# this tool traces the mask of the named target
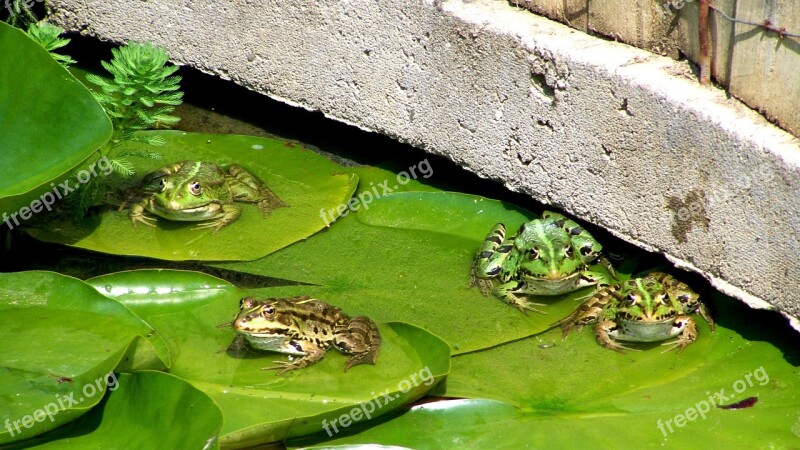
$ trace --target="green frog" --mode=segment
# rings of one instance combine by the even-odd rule
[[[138,188],[134,188],[132,196],[137,199],[130,209],[129,217],[134,226],[138,223],[155,227],[155,218],[145,215],[145,210],[164,219],[176,221],[205,222],[194,229],[211,229],[215,232],[236,220],[241,215],[241,208],[233,202],[255,203],[266,218],[272,210],[285,205],[260,179],[240,166],[234,164],[224,168],[210,162],[192,161],[183,161],[168,165],[146,175]]]
[[[633,278],[598,291],[564,319],[551,326],[562,326],[564,338],[574,329],[579,332],[584,325],[595,323],[595,332],[598,343],[607,348],[618,351],[635,350],[616,341],[639,342],[655,342],[677,337],[675,341],[663,344],[670,346],[665,352],[678,348],[679,352],[696,340],[698,335],[696,321],[688,315],[697,311],[708,323],[713,333],[715,325],[707,306],[700,301],[699,295],[687,285],[668,274],[660,272],[653,272],[643,277]]]
[[[238,336],[244,339],[253,349],[277,352],[301,357],[294,361],[275,361],[279,366],[263,368],[267,370],[280,369],[279,375],[291,370],[303,368],[320,361],[331,347],[349,356],[343,371],[347,372],[353,366],[366,363],[375,365],[381,343],[381,336],[376,324],[367,317],[359,316],[351,318],[344,314],[339,308],[307,296],[300,296],[291,298],[269,298],[262,300],[246,297],[241,300],[239,312],[232,325]]]
[[[612,277],[616,276],[612,266],[601,254],[602,246],[590,233],[573,221],[558,213],[545,211],[540,219],[535,219],[522,225],[515,235],[506,238],[506,228],[502,223],[496,224],[485,239],[474,259],[469,287],[479,285],[484,297],[492,292],[496,297],[527,315],[528,310],[545,313],[532,307],[543,304],[530,302],[522,296],[528,294],[550,296],[568,293],[584,287],[609,282],[608,276],[588,269],[589,264],[598,261],[605,265]],[[492,279],[497,279],[500,283],[495,286]]]

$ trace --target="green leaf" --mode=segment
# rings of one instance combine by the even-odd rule
[[[0,275],[0,309],[5,324],[0,331],[0,417],[8,418],[13,426],[0,429],[0,443],[24,439],[54,428],[79,416],[99,401],[106,386],[104,377],[118,368],[164,368],[164,353],[157,353],[160,337],[152,335],[153,330],[122,305],[101,295],[92,287],[76,279],[48,272],[22,272]],[[38,422],[29,420],[41,410],[50,412],[49,416]]]
[[[713,334],[703,320],[699,319],[699,339],[681,352],[662,353],[661,343],[637,346],[643,351],[619,353],[602,348],[595,341],[591,327],[562,341],[559,329],[530,338],[483,351],[454,357],[444,396],[493,399],[517,406],[523,411],[534,441],[571,447],[587,441],[598,447],[615,447],[620,435],[626,437],[626,442],[637,447],[702,448],[722,447],[751,448],[763,447],[786,448],[796,445],[800,436],[800,368],[800,338],[776,313],[752,310],[730,298],[715,294],[712,302],[718,309],[717,330]],[[752,407],[735,410],[716,408],[715,404],[729,405],[753,396],[758,400]]]
[[[146,159],[132,162],[137,175],[141,176],[169,163],[184,160],[207,161],[223,165],[237,163],[263,180],[274,193],[288,206],[275,209],[266,220],[255,205],[242,203],[242,214],[236,221],[215,233],[207,229],[195,230],[198,223],[176,222],[158,218],[157,227],[133,226],[126,211],[109,211],[78,223],[52,221],[47,228],[30,228],[29,233],[38,239],[106,253],[152,257],[169,260],[250,260],[258,258],[305,238],[324,228],[326,223],[321,216],[320,209],[330,209],[347,202],[355,188],[358,177],[314,152],[284,141],[246,136],[201,134],[172,131],[154,131],[137,134],[165,139],[165,145],[157,148],[163,158],[157,161]],[[140,143],[126,142],[120,146],[121,151],[142,151],[150,148]]]
[[[796,408],[780,408],[763,420],[756,410],[714,410],[703,418],[698,417],[681,428],[673,427],[674,432],[664,434],[658,428],[658,421],[670,417],[667,412],[638,412],[634,414],[611,412],[606,414],[564,415],[522,411],[504,403],[488,400],[465,399],[434,402],[415,406],[411,410],[371,428],[359,427],[328,440],[322,435],[289,441],[289,448],[356,448],[360,446],[392,446],[396,448],[508,448],[655,448],[674,449],[699,448],[795,448],[800,434],[800,419]],[[769,419],[780,416],[780,421],[770,423]]]
[[[23,32],[4,23],[0,23],[0,85],[0,141],[3,149],[0,153],[0,166],[5,169],[0,185],[0,211],[11,215],[53,189],[59,179],[87,158],[108,139],[111,133],[111,123],[90,92],[40,46]]]
[[[223,268],[319,285],[307,290],[312,294],[379,321],[396,320],[415,324],[433,332],[449,343],[456,354],[494,346],[544,331],[553,322],[569,313],[576,305],[575,299],[588,295],[593,288],[584,289],[564,296],[538,297],[534,300],[547,304],[541,308],[548,313],[525,315],[493,297],[483,297],[478,288],[467,289],[473,259],[482,241],[495,223],[503,222],[513,230],[534,215],[511,205],[466,194],[435,192],[390,193],[370,202],[363,188],[355,198],[362,198],[356,214],[350,213],[325,232],[257,261],[216,265]],[[290,295],[292,288],[272,288],[259,291],[263,295]],[[325,255],[346,255],[332,264],[324,263]],[[385,185],[384,180],[373,185]]]
[[[279,376],[262,368],[274,365],[273,360],[286,360],[287,356],[269,352],[239,352],[226,350],[233,340],[234,332],[227,324],[236,316],[239,299],[247,293],[206,274],[165,270],[120,272],[90,280],[99,290],[113,296],[136,311],[164,337],[176,358],[170,372],[188,381],[211,396],[222,410],[225,420],[220,440],[224,446],[242,446],[282,440],[287,437],[308,434],[322,430],[326,424],[341,424],[343,414],[349,416],[353,410],[370,404],[375,408],[368,412],[373,417],[384,414],[420,397],[435,385],[449,370],[450,353],[446,344],[429,333],[411,325],[400,323],[378,324],[383,338],[377,365],[359,365],[344,373],[345,356],[332,350],[317,364]]]
[[[220,410],[208,396],[185,381],[172,375],[159,372],[144,371],[131,374],[119,374],[117,385],[102,403],[77,420],[36,440],[24,442],[26,448],[82,449],[93,448],[172,448],[218,449],[217,435],[222,425],[223,418]]]

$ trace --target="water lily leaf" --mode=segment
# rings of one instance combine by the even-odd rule
[[[503,222],[513,230],[528,219],[520,209],[500,202],[463,194],[410,192],[389,194],[370,202],[370,207],[349,215],[324,232],[258,261],[220,264],[223,268],[321,285],[317,290],[307,290],[344,308],[380,321],[397,320],[415,324],[433,332],[451,345],[454,354],[490,347],[544,331],[553,322],[569,313],[577,304],[574,300],[592,293],[592,287],[562,296],[538,297],[534,300],[546,304],[540,308],[548,314],[532,313],[528,316],[492,297],[484,297],[477,288],[467,288],[473,258],[485,236],[495,223]],[[298,295],[296,289],[286,287],[261,290],[262,295]],[[336,264],[324,263],[324,255],[336,255]],[[459,227],[457,218],[462,218],[463,227]]]
[[[111,136],[111,123],[100,105],[95,101],[90,92],[40,46],[19,29],[0,22],[0,81],[0,140],[4,149],[0,154],[0,167],[4,168],[3,176],[0,180],[0,213],[12,214],[27,206],[37,213],[46,209],[40,200],[38,204],[31,205],[32,201],[55,188],[49,184],[75,167],[95,151]],[[34,213],[28,210],[7,222],[16,227],[15,219],[21,224]],[[46,201],[53,200],[51,204],[59,200],[51,192]]]
[[[242,203],[242,214],[237,220],[215,233],[208,229],[196,229],[198,223],[171,221],[159,218],[156,227],[133,226],[125,211],[108,211],[80,222],[52,222],[45,228],[30,228],[29,233],[38,239],[106,253],[152,257],[168,260],[250,260],[259,258],[313,234],[327,225],[320,210],[329,210],[346,203],[353,193],[358,181],[353,173],[321,156],[296,144],[279,140],[235,135],[217,135],[171,131],[151,131],[140,134],[165,140],[165,146],[155,147],[128,141],[120,149],[156,151],[162,155],[161,160],[130,158],[139,177],[170,163],[184,160],[212,162],[221,165],[238,164],[259,177],[288,206],[274,209],[266,219],[255,205]]]
[[[106,375],[120,368],[162,368],[166,364],[155,356],[163,356],[150,346],[157,338],[143,339],[154,331],[122,305],[97,293],[94,288],[76,279],[48,272],[0,273],[0,305],[5,325],[0,330],[0,396],[0,416],[10,419],[11,426],[0,430],[0,443],[29,438],[74,419],[99,402],[106,387]]]
[[[800,345],[800,337],[775,313],[752,310],[732,299],[717,294],[713,299],[718,311],[717,330],[712,334],[707,324],[699,319],[699,339],[681,352],[662,353],[659,343],[639,346],[643,351],[620,354],[600,347],[589,328],[562,341],[558,330],[487,350],[455,357],[444,395],[458,397],[495,399],[516,406],[526,413],[523,421],[531,432],[532,441],[571,447],[587,441],[599,447],[614,447],[622,435],[630,446],[675,448],[729,446],[740,448],[756,448],[768,441],[774,448],[787,448],[797,444],[800,434]],[[722,409],[718,405],[737,406],[742,409]]]
[[[119,374],[117,387],[101,403],[79,419],[44,436],[37,440],[24,442],[25,448],[60,449],[112,448],[179,448],[218,449],[217,435],[222,425],[222,412],[207,395],[182,379],[162,372],[143,371],[130,374]]]
[[[774,412],[785,414],[785,419],[773,424],[765,420],[750,421],[758,414],[744,410],[733,411],[715,410],[704,419],[699,418],[665,437],[657,428],[658,420],[666,418],[668,412],[641,411],[634,415],[621,413],[563,415],[520,410],[508,404],[491,400],[463,399],[427,403],[416,406],[373,427],[359,426],[330,440],[320,435],[289,441],[289,448],[355,448],[380,445],[395,448],[562,448],[660,448],[673,449],[696,448],[793,448],[797,442],[800,424],[794,421],[799,418],[797,408],[783,408]]]
[[[264,371],[276,360],[287,360],[286,356],[275,353],[228,349],[234,338],[234,331],[227,324],[236,316],[239,299],[247,293],[203,273],[162,270],[158,271],[132,271],[108,275],[90,280],[100,292],[122,293],[115,298],[134,309],[163,336],[175,357],[170,372],[188,381],[211,396],[220,407],[225,418],[221,439],[222,445],[236,447],[283,440],[287,437],[320,431],[325,425],[343,427],[351,415],[357,420],[365,420],[367,413],[373,417],[386,413],[420,397],[449,371],[449,347],[438,338],[416,327],[400,323],[379,324],[383,342],[376,365],[359,365],[343,373],[345,357],[332,349],[322,361],[312,366],[277,376],[275,371]],[[175,303],[165,301],[173,295],[177,295]],[[366,411],[352,412],[363,405]],[[344,310],[353,316],[359,312]],[[174,277],[174,284],[169,284],[170,277]]]
[[[143,269],[119,272],[87,279],[85,282],[95,287],[99,293],[125,304],[128,308],[141,317],[146,317],[178,311],[183,311],[215,301],[222,296],[236,300],[246,295],[244,291],[223,280],[200,272],[178,270]]]

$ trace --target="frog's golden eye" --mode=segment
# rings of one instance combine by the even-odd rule
[[[161,189],[162,191],[166,190],[166,182],[164,178],[161,178],[160,183]]]
[[[670,301],[668,294],[664,293],[661,297],[661,303],[666,304],[664,305],[669,305]]]
[[[626,303],[630,306],[636,303],[636,296],[633,294],[628,294],[625,298]]]
[[[194,195],[200,195],[201,190],[200,183],[196,181],[192,181],[190,185],[190,192]]]
[[[582,247],[581,247],[579,251],[582,256],[587,256],[593,252],[592,246],[588,244]]]
[[[564,251],[566,258],[570,259],[573,257],[574,253],[573,248],[570,246],[566,246],[564,250]]]
[[[535,247],[533,248],[531,248],[529,252],[529,259],[531,260],[535,260],[539,258],[539,252],[537,248]]]
[[[271,306],[267,306],[262,309],[262,315],[264,315],[266,317],[270,317],[274,315],[275,311],[275,309]]]

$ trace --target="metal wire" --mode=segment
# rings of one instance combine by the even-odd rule
[[[771,20],[766,19],[762,22],[755,22],[734,18],[729,16],[724,12],[713,5],[709,5],[709,7],[728,21],[764,28],[765,30],[774,32],[778,34],[779,38],[792,37],[800,38],[800,34],[788,32],[785,27],[778,27],[772,24]]]

